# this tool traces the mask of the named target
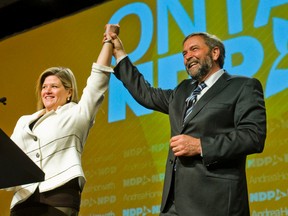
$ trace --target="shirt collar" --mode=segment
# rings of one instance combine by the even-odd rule
[[[204,81],[208,88],[212,86],[220,77],[224,72],[224,71],[225,70],[221,69],[211,75],[208,79]]]

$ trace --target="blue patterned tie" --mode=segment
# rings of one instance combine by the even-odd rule
[[[197,100],[197,95],[199,95],[202,90],[207,86],[204,82],[203,82],[199,84],[193,91],[189,97],[185,100],[187,109],[185,114],[184,121],[184,123],[187,119],[187,118],[191,113],[193,109],[193,107],[195,103]]]

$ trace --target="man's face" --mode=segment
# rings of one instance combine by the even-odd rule
[[[213,65],[213,61],[209,47],[205,44],[204,39],[200,36],[194,36],[186,40],[183,46],[183,50],[184,64],[188,73],[192,78],[197,80],[200,82],[208,75],[211,70]]]

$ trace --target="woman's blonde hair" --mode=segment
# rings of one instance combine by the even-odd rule
[[[78,103],[78,94],[77,85],[75,77],[73,73],[69,68],[61,67],[52,67],[47,69],[38,77],[36,88],[37,106],[37,110],[40,110],[46,107],[43,104],[41,95],[42,87],[44,82],[47,77],[53,75],[58,77],[62,83],[65,89],[71,89],[72,91],[70,100],[67,100],[67,103],[72,102]]]

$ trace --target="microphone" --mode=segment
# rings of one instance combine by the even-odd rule
[[[4,103],[2,104],[6,105],[6,102],[7,98],[6,97],[2,97],[1,99],[0,97],[0,103]]]

